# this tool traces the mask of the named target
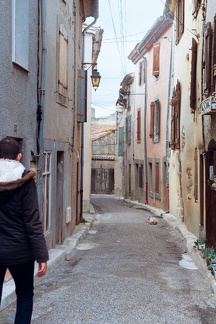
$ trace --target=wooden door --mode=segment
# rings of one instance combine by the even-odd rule
[[[104,168],[100,167],[102,168],[92,169],[91,186],[91,193],[96,194],[112,194],[114,190],[114,169],[108,169]]]
[[[216,250],[216,191],[212,190],[208,183],[208,179],[210,178],[212,174],[216,174],[216,151],[208,151],[205,156],[206,160],[206,164],[205,162],[206,168],[206,220],[206,245],[209,247],[214,247]]]
[[[63,207],[63,200],[64,194],[63,196],[64,180],[64,152],[58,151],[57,154],[57,179],[56,198],[56,244],[62,244],[63,242],[63,220],[64,216]]]

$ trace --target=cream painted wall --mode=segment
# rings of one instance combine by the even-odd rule
[[[90,69],[88,69],[87,73],[87,99],[88,97],[87,104],[87,121],[84,125],[84,158],[83,181],[83,211],[88,212],[90,208],[91,183],[91,160],[92,156],[91,133],[91,116],[92,112],[91,108],[92,88],[91,79],[90,77],[93,69],[89,66],[86,67]],[[84,42],[85,42],[84,62],[92,62],[92,47],[94,32],[89,29],[86,34]]]
[[[180,141],[180,150],[171,151],[169,163],[170,204],[170,212],[179,218],[185,221],[187,228],[195,234],[199,235],[199,224],[200,210],[199,203],[194,200],[194,155],[195,149],[202,150],[202,120],[200,112],[201,96],[201,70],[202,40],[202,31],[203,23],[201,9],[196,20],[192,15],[192,1],[185,1],[185,23],[184,32],[178,45],[174,47],[173,86],[176,86],[177,80],[180,81],[181,89],[181,98]],[[195,114],[191,114],[190,101],[190,88],[191,58],[192,36],[198,41],[197,72],[197,102]],[[198,39],[195,35],[199,35]]]

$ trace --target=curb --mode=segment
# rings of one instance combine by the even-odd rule
[[[78,244],[85,239],[94,220],[95,216],[91,210],[90,214],[83,214],[83,217],[86,221],[86,223],[82,223],[76,226],[73,233],[70,237],[65,240],[63,245],[56,246],[56,249],[49,249],[49,258],[46,276],[50,274],[53,271],[65,260],[72,257],[75,253],[75,249]],[[4,283],[3,286],[2,298],[1,302],[0,311],[8,306],[16,300],[15,287],[14,281],[11,279]],[[35,283],[36,283],[43,279],[36,276],[37,268],[37,262],[35,265]]]

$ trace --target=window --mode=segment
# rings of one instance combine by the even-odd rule
[[[43,164],[42,185],[42,222],[44,233],[46,233],[50,231],[51,225],[51,152],[45,151],[43,154]]]
[[[158,77],[159,76],[160,60],[159,61],[160,57],[160,43],[154,43],[153,46],[153,72],[152,72],[155,77]]]
[[[139,86],[143,85],[145,82],[145,61],[143,61],[139,63]]]
[[[137,143],[140,143],[141,141],[141,109],[138,109],[137,112]]]
[[[155,197],[159,199],[160,197],[160,161],[159,159],[155,159]]]
[[[143,189],[143,165],[140,165],[139,168],[139,188]]]
[[[177,82],[176,88],[174,88],[171,103],[171,136],[170,145],[171,149],[175,150],[176,149],[180,149],[180,103],[181,93],[180,86],[180,82]]]
[[[154,143],[158,143],[160,138],[160,102],[161,101],[157,100],[153,102],[151,102],[150,109],[150,135],[149,133],[150,138],[153,138]]]
[[[126,117],[126,144],[129,145],[131,144],[131,115],[130,115]]]
[[[192,50],[191,67],[191,81],[190,98],[190,106],[193,113],[196,109],[196,82],[197,58],[197,43],[195,39],[193,37],[192,40]]]
[[[178,44],[183,34],[184,30],[184,0],[178,0],[176,11],[176,44]]]
[[[67,72],[68,56],[68,39],[67,32],[64,25],[60,23],[59,30],[59,54],[58,75],[58,102],[63,105],[67,106],[68,85],[68,76]]]
[[[148,164],[148,175],[149,191],[149,196],[153,197],[153,179],[152,164],[152,159],[149,159]]]
[[[13,0],[12,3],[12,61],[26,70],[30,69],[29,68],[29,0]]]

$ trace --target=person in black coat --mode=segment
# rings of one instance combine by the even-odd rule
[[[16,289],[17,301],[15,320],[14,324],[29,324],[31,320],[33,308],[34,282],[34,264],[36,260],[38,264],[37,276],[42,276],[46,273],[47,267],[47,262],[49,258],[48,251],[45,240],[39,213],[37,192],[34,179],[35,175],[35,171],[31,170],[27,172],[24,167],[20,162],[22,156],[21,149],[17,141],[11,137],[6,137],[0,141],[0,303],[1,301],[2,291],[5,274],[8,268],[14,280]]]

